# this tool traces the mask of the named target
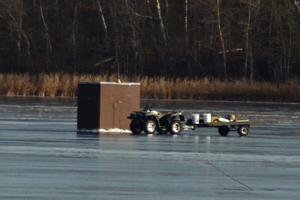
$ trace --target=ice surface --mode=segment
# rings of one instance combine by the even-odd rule
[[[279,121],[278,125],[263,125],[251,126],[249,137],[241,137],[235,132],[230,132],[227,138],[219,136],[216,128],[207,128],[185,131],[180,135],[176,137],[169,135],[151,135],[111,134],[107,133],[97,134],[77,133],[77,116],[76,99],[68,98],[0,97],[0,199],[137,199],[231,199],[299,199],[300,177],[300,133],[299,104],[249,103],[182,101],[166,101],[142,100],[141,105],[156,103],[159,110],[182,110],[188,116],[195,112],[203,113],[234,114],[238,113],[249,118],[262,119],[274,119]],[[110,130],[115,133],[119,130]]]

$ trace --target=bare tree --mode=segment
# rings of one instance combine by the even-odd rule
[[[293,36],[292,31],[291,19],[289,17],[288,24],[289,28],[288,31],[289,33],[287,44],[288,42],[287,47],[285,67],[285,82],[288,83],[288,81],[290,74],[290,66],[291,58],[292,44],[292,40]]]
[[[251,84],[253,84],[254,78],[254,58],[253,47],[255,44],[253,37],[252,35],[252,40],[250,40],[250,43],[249,48],[251,49],[248,49],[250,60],[250,80]],[[258,18],[261,2],[261,0],[256,0],[256,4],[252,7],[256,8],[254,15],[254,18],[253,27],[255,26],[257,29],[258,23]],[[253,30],[251,29],[249,30],[251,30],[250,32]],[[254,0],[253,3],[254,4]]]
[[[46,43],[47,60],[46,64],[47,66],[47,72],[49,73],[50,60],[49,50],[52,51],[52,47],[50,38],[47,24],[45,20],[44,13],[43,14],[43,9],[42,5],[41,0],[39,1],[40,3],[40,12],[44,27],[45,27]]]
[[[72,28],[72,35],[73,49],[73,53],[74,65],[73,63],[74,68],[74,72],[77,72],[77,36],[78,24],[77,20],[78,14],[78,0],[75,0],[73,19]]]
[[[188,0],[185,0],[185,15],[184,19],[185,33],[185,51],[186,57],[187,59],[188,51]]]
[[[130,25],[132,32],[132,36],[131,38],[133,46],[134,60],[134,68],[133,66],[134,71],[134,75],[137,75],[137,61],[136,63],[138,55],[137,46],[138,42],[137,41],[137,36],[134,22],[131,16],[130,9],[128,4],[128,0],[125,0],[125,4],[127,13],[129,18]]]
[[[224,73],[224,80],[227,80],[227,72],[226,61],[227,63],[226,58],[226,54],[225,43],[223,37],[222,29],[221,25],[220,8],[220,0],[217,0],[217,18],[218,24],[219,34],[222,46],[223,61]]]
[[[161,10],[160,1],[158,0],[156,0],[157,5],[157,9],[159,22],[161,32],[163,39],[163,43],[166,48],[168,46],[167,41],[165,30],[164,25],[163,19],[161,14]]]
[[[30,46],[30,42],[27,36],[27,35],[23,29],[23,0],[16,0],[13,2],[9,2],[12,4],[7,4],[7,2],[3,1],[1,1],[2,5],[5,9],[5,11],[8,15],[12,21],[12,23],[16,29],[18,37],[17,42],[18,51],[17,68],[17,72],[20,73],[21,55],[22,46],[21,48],[22,39],[22,35],[25,40],[27,48],[27,54],[28,64],[33,72],[34,72],[34,68],[32,68],[31,53]],[[17,10],[12,10],[12,5],[14,5],[16,9]]]
[[[288,3],[281,5],[284,7],[279,10],[283,10],[278,17],[278,22],[279,30],[281,38],[283,49],[283,54],[282,52],[283,59],[284,75],[285,82],[287,83],[289,78],[290,68],[291,55],[292,47],[293,34],[292,25],[292,15],[291,10],[292,7],[290,3]]]
[[[150,4],[149,0],[147,0],[147,4],[149,15],[150,16],[152,16],[151,7],[150,9]],[[150,22],[151,28],[153,31],[153,26],[152,17],[150,17]]]
[[[249,48],[249,37],[251,18],[251,14],[252,0],[249,0],[248,5],[248,18],[247,22],[246,35],[246,47],[245,52],[246,50],[245,61],[245,67],[244,76],[246,79],[248,67]]]
[[[254,76],[254,63],[253,50],[251,42],[249,46],[248,52],[250,59],[250,83],[253,84],[254,78],[253,80]]]
[[[166,61],[168,66],[169,64],[168,60],[169,60],[168,44],[166,36],[166,31],[165,31],[163,19],[161,14],[161,10],[160,1],[158,0],[156,0],[156,5],[158,14],[159,24],[160,29],[163,41],[165,56],[165,63]],[[164,64],[164,74],[166,74],[166,67]]]
[[[119,81],[120,67],[120,60],[119,49],[120,51],[119,42],[119,30],[117,22],[117,18],[116,9],[113,9],[113,5],[115,8],[115,2],[114,2],[110,0],[106,0],[107,5],[108,5],[111,16],[113,22],[114,34],[114,53],[115,54],[114,57],[115,62],[114,65],[117,70],[117,78]]]
[[[169,26],[168,28],[169,24],[169,0],[165,0],[165,26],[167,41],[169,38]]]
[[[105,33],[106,40],[107,46],[108,52],[109,50],[109,43],[108,34],[106,22],[102,9],[101,5],[100,4],[99,0],[96,0],[98,6],[99,12],[100,13],[103,25],[103,26]]]
[[[18,67],[17,69],[19,74],[20,70],[20,66],[21,54],[21,45],[22,37],[22,33],[19,29],[18,36],[18,40],[17,44],[18,48]],[[17,5],[19,5],[19,15],[18,24],[18,28],[21,29],[23,25],[23,0],[19,1]]]
[[[300,36],[300,28],[299,23],[300,9],[299,0],[283,0],[279,1],[269,0],[185,0],[179,1],[161,0],[147,1],[127,0],[91,0],[87,1],[77,0],[54,0],[50,1],[36,0],[0,0],[0,54],[1,72],[51,72],[58,71],[88,73],[116,73],[120,64],[120,73],[149,75],[184,76],[200,76],[219,77],[225,80],[231,78],[245,77],[252,81],[256,79],[282,82],[288,80],[292,74],[300,76],[299,40]],[[217,71],[212,68],[217,65],[221,66]]]

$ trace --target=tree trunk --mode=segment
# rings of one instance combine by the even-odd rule
[[[244,77],[245,79],[247,75],[248,65],[249,49],[249,34],[250,28],[251,16],[251,12],[252,0],[249,1],[248,14],[248,18],[246,32],[246,48],[245,52],[246,50],[245,61],[245,66]]]
[[[108,33],[107,28],[106,21],[103,13],[102,8],[100,4],[99,0],[96,0],[98,6],[99,12],[101,16],[102,21],[104,30],[105,32],[106,41],[107,45],[107,50],[109,51],[110,46],[109,45]]]
[[[55,0],[55,24],[58,29],[59,27],[59,25],[60,21],[59,23],[60,17],[59,18],[60,15],[59,11],[59,7],[58,3],[59,5],[59,0]]]
[[[49,68],[51,60],[50,59],[49,50],[52,51],[52,47],[49,34],[48,31],[48,27],[45,21],[44,14],[43,15],[43,10],[41,0],[40,1],[40,12],[44,27],[45,27],[46,43],[46,49],[47,59],[46,66],[48,74],[49,72]]]
[[[164,63],[164,75],[166,75],[166,65],[169,66],[168,58],[169,60],[168,46],[165,30],[163,21],[161,13],[161,9],[160,2],[159,0],[156,0],[157,9],[159,22],[160,29],[163,41],[165,56],[165,62],[167,63]]]
[[[168,0],[165,0],[165,6],[166,10],[165,19],[165,28],[167,41],[169,38],[169,30],[168,32],[169,28],[168,26],[169,26],[168,22],[169,24],[169,5]]]
[[[188,0],[185,0],[185,7],[184,5],[185,13],[184,22],[185,38],[185,60],[187,64],[188,68],[189,72],[190,70],[190,75],[194,74],[193,73],[191,69],[190,68],[189,56],[187,55],[189,55],[188,50],[189,46],[188,41],[189,40],[188,33]]]
[[[129,18],[130,24],[130,26],[132,30],[132,39],[131,37],[133,46],[134,60],[134,75],[137,75],[137,59],[138,55],[137,50],[137,40],[135,26],[133,21],[131,15],[128,3],[128,0],[125,0],[125,4],[127,13]]]
[[[119,31],[117,23],[117,19],[116,12],[114,12],[112,8],[112,4],[111,0],[106,0],[106,2],[109,8],[113,22],[114,34],[115,32],[114,39],[114,44],[115,64],[114,62],[115,67],[117,70],[117,79],[119,79],[120,69],[120,64],[119,59],[120,57],[119,52],[120,48],[119,45]],[[115,5],[114,3],[113,5]]]
[[[185,0],[185,16],[184,20],[185,32],[185,53],[187,59],[188,51],[188,0]]]
[[[271,41],[272,37],[272,33],[273,19],[273,14],[274,10],[273,6],[271,6],[271,10],[269,22],[269,31],[268,46],[268,60],[269,58],[268,63],[270,65],[272,62],[273,58],[272,54],[274,54],[270,51],[272,51],[271,48],[272,43]],[[275,79],[276,72],[275,74],[274,77],[274,82],[276,78]],[[276,69],[272,69],[274,70],[276,71]],[[269,69],[270,66],[268,66]]]
[[[226,70],[227,72],[226,65],[226,52],[225,45],[223,37],[221,24],[220,13],[220,0],[217,0],[217,11],[218,25],[219,33],[222,46],[223,61],[224,73],[224,79],[226,82],[227,78],[227,74]]]
[[[161,8],[159,0],[156,0],[157,6],[158,15],[160,28],[163,39],[163,43],[165,47],[169,46],[167,45],[167,41],[165,31],[164,25],[161,13]]]
[[[250,42],[249,49],[250,63],[250,81],[251,85],[253,84],[254,80],[254,63],[253,52],[252,45]]]
[[[10,41],[11,39],[10,46],[10,61],[11,69],[11,73],[14,73],[15,72],[14,61],[13,63],[14,58],[13,53],[14,46],[13,37],[13,20],[10,20]]]
[[[78,10],[77,11],[78,7],[78,2],[79,1],[75,0],[74,15],[72,29],[72,36],[73,48],[73,52],[74,66],[73,64],[74,68],[73,70],[76,74],[77,72],[77,50],[76,52],[77,44],[76,42],[77,38],[77,18],[78,12],[77,14]]]
[[[19,31],[18,29],[18,39],[17,43],[18,49],[18,60],[17,69],[17,73],[20,73],[21,56],[21,48],[22,36],[22,32],[19,30],[22,29],[23,25],[23,21],[22,18],[23,20],[22,14],[23,16],[23,0],[18,1],[20,2],[20,5],[19,9],[21,10],[18,10],[19,14],[18,27]]]
[[[150,6],[150,4],[149,0],[147,0],[147,4],[149,15],[150,17],[151,15],[150,19],[150,23],[152,31],[154,26],[153,25],[152,18],[152,14]]]
[[[290,70],[291,53],[292,49],[292,39],[293,35],[292,34],[292,30],[291,19],[289,19],[289,44],[288,55],[288,59],[286,73],[286,83],[288,82]]]

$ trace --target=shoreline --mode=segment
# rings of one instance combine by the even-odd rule
[[[273,102],[300,103],[300,85],[296,83],[288,84],[282,84],[278,85],[268,82],[253,82],[251,85],[248,80],[235,80],[227,82],[223,82],[219,80],[206,77],[202,79],[194,78],[196,79],[184,78],[170,79],[163,77],[130,77],[122,75],[119,77],[123,83],[130,82],[136,82],[140,83],[140,93],[141,99],[172,100],[185,100],[189,101],[193,100],[204,101],[218,101],[241,102]],[[0,95],[7,96],[21,96],[44,97],[77,97],[78,82],[116,82],[118,75],[75,75],[58,73],[49,75],[45,74],[34,75],[24,74],[17,75],[13,74],[0,74]]]
[[[140,98],[141,102],[153,102],[154,105],[156,101],[165,102],[176,102],[181,103],[179,102],[188,103],[202,103],[200,102],[207,103],[232,103],[236,103],[255,104],[272,104],[277,105],[275,104],[295,105],[300,104],[300,102],[282,102],[276,101],[278,102],[270,101],[237,101],[217,100],[205,100],[177,99],[152,99]],[[0,95],[0,100],[3,100],[3,98],[15,98],[15,100],[19,99],[20,98],[28,98],[28,99],[32,98],[36,98],[40,100],[50,100],[51,102],[51,99],[72,100],[76,100],[77,102],[77,96],[73,97],[67,96],[40,96],[26,95],[28,96],[20,95]]]

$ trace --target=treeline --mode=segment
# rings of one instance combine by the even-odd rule
[[[178,0],[45,0],[1,0],[0,5],[0,73],[28,73],[32,74],[60,72],[82,74],[86,73],[135,75],[139,76],[192,77],[204,78],[209,77],[225,80],[232,80],[245,78],[251,81],[258,80],[265,80],[278,83],[287,82],[290,78],[300,75],[300,13],[299,0]]]

